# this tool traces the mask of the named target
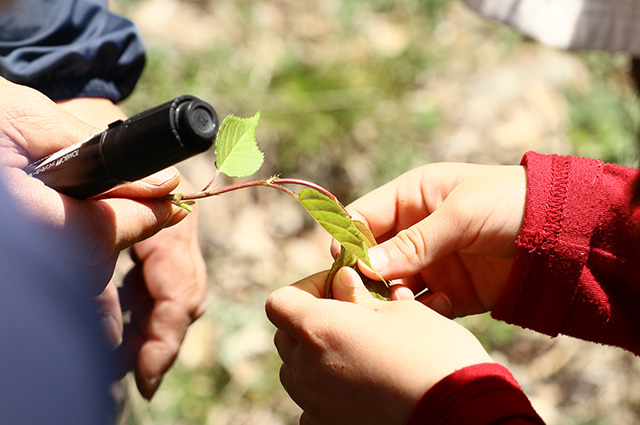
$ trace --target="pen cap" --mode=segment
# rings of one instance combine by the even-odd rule
[[[217,114],[211,105],[193,96],[185,95],[131,117],[126,120],[113,123],[105,133],[101,145],[101,152],[105,163],[113,174],[124,181],[135,181],[175,164],[211,147],[215,139],[219,126]]]

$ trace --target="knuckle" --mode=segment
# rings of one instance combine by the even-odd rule
[[[423,265],[427,252],[426,246],[427,244],[425,238],[417,228],[413,227],[411,228],[401,230],[396,236],[397,242],[396,246],[400,252],[413,267],[420,267]]]
[[[282,291],[286,288],[279,288],[273,292],[269,295],[265,302],[265,311],[268,318],[271,319],[276,316],[280,313],[282,304],[280,299]]]

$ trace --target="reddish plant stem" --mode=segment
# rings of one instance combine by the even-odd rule
[[[323,187],[312,182],[304,180],[288,178],[278,178],[271,181],[279,185],[288,184],[301,185],[316,190],[332,199],[337,204],[344,210],[346,211],[345,207],[341,203],[336,196],[329,191]]]
[[[299,195],[282,185],[289,184],[304,186],[315,190],[327,196],[339,205],[342,209],[346,211],[344,207],[336,197],[326,189],[316,184],[305,180],[286,178],[272,178],[270,179],[256,180],[247,182],[239,183],[216,189],[212,189],[186,194],[182,194],[180,199],[183,201],[192,201],[218,195],[245,188],[262,186],[271,187],[285,193],[297,200]]]
[[[218,169],[216,169],[215,173],[211,180],[209,182],[201,191],[207,191],[214,183],[220,173]]]

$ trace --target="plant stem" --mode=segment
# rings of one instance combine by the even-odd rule
[[[272,178],[239,183],[220,188],[204,190],[197,192],[180,195],[180,201],[192,201],[218,195],[245,188],[262,186],[271,187],[280,191],[298,200],[298,195],[294,192],[284,186],[290,184],[304,186],[316,190],[330,198],[346,212],[346,209],[334,195],[326,189],[316,184],[305,180],[286,178]],[[173,199],[171,195],[163,198],[169,200]],[[211,185],[210,183],[207,187]]]
[[[217,178],[219,174],[220,173],[218,169],[216,169],[215,173],[211,180],[210,181],[201,191],[203,192],[208,190],[213,184]]]
[[[279,178],[271,180],[272,182],[279,185],[288,184],[301,185],[316,190],[321,193],[322,193],[330,198],[344,210],[346,211],[345,207],[342,205],[335,195],[323,187],[314,183],[305,180],[288,178]]]

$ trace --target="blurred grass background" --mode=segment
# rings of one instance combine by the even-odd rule
[[[221,117],[231,114],[246,116],[263,111],[257,139],[267,159],[259,174],[304,178],[325,186],[346,203],[411,168],[432,161],[460,161],[502,164],[516,164],[527,150],[594,157],[635,166],[640,109],[627,75],[630,61],[625,54],[563,52],[540,45],[503,26],[480,18],[455,0],[311,0],[302,2],[291,0],[111,0],[112,8],[138,23],[148,46],[148,66],[134,94],[122,105],[130,114],[188,92],[211,102]],[[278,384],[279,359],[272,344],[273,330],[263,314],[263,302],[271,291],[329,266],[328,238],[284,197],[257,189],[200,202],[201,240],[210,273],[210,306],[205,316],[192,326],[178,360],[150,404],[139,399],[132,390],[132,403],[122,422],[127,424],[228,425],[244,424],[281,425],[297,424],[299,411]],[[640,418],[640,393],[636,359],[627,353],[565,338],[552,339],[501,324],[483,315],[462,319],[496,359],[510,366],[548,424],[583,424],[636,423]],[[204,185],[213,173],[212,158],[207,156],[184,163],[182,169],[196,187]]]

